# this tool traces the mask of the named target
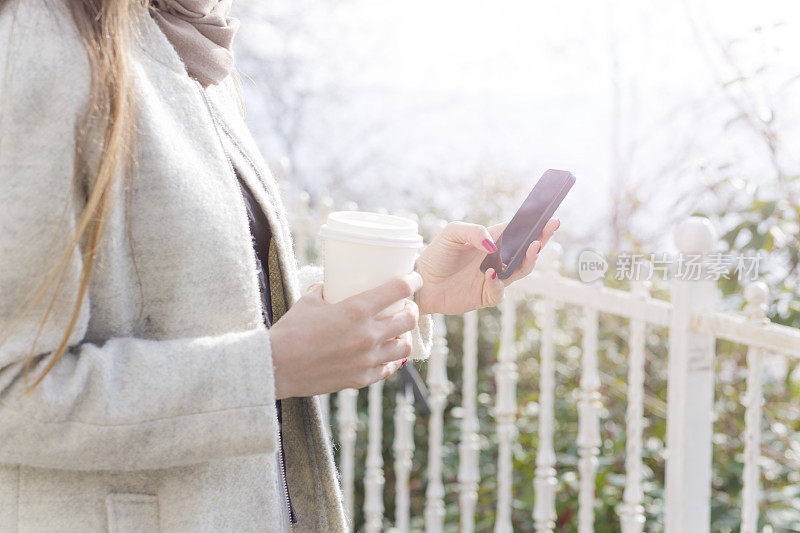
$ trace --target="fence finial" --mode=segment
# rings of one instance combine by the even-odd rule
[[[683,253],[708,253],[712,251],[717,239],[716,232],[708,218],[702,217],[689,217],[680,223],[676,228],[674,234],[675,243],[679,251]]]
[[[768,286],[763,282],[759,281],[748,284],[744,291],[744,295],[746,302],[745,311],[748,318],[754,320],[765,321],[767,307],[766,303],[769,295]]]
[[[334,209],[334,201],[332,197],[326,194],[319,199],[318,209],[319,213],[319,220],[324,221],[328,214],[330,214]]]

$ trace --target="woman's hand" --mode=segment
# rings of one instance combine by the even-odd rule
[[[270,329],[270,337],[277,399],[335,392],[347,388],[361,388],[388,377],[402,366],[412,350],[411,332],[417,325],[419,313],[416,303],[407,299],[402,310],[392,315],[379,314],[390,305],[404,298],[411,298],[424,282],[419,274],[413,272],[396,278],[380,286],[334,304],[326,303],[322,297],[322,282],[315,283]]]
[[[495,270],[489,267],[483,274],[479,267],[486,255],[497,250],[494,240],[499,238],[508,222],[501,223],[487,228],[480,225],[462,222],[450,222],[438,236],[423,251],[415,264],[415,270],[421,274],[424,284],[415,299],[421,313],[459,314],[476,309],[499,304],[503,300],[505,286],[531,273],[541,249],[549,240],[561,222],[554,218],[547,223],[538,240],[531,243],[524,259],[509,278],[504,280],[497,278]]]

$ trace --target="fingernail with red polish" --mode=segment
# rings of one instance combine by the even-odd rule
[[[402,367],[406,364],[407,360],[407,358],[405,358],[402,362],[400,366]]]
[[[493,253],[497,251],[499,249],[498,248],[495,243],[488,239],[483,239],[482,243],[487,250]]]
[[[556,230],[560,227],[561,221],[559,219],[555,219],[557,220],[557,224],[555,230]]]
[[[538,254],[541,250],[542,248],[542,244],[539,240],[538,244],[538,248],[536,253]]]
[[[494,279],[496,278],[497,274],[497,272],[493,270],[491,278]]]

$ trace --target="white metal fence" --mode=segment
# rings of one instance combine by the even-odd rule
[[[585,283],[559,275],[560,247],[554,242],[548,245],[533,275],[509,287],[501,307],[500,343],[494,372],[496,387],[494,413],[498,446],[495,532],[512,532],[512,450],[517,437],[517,350],[515,340],[517,307],[541,301],[537,325],[540,330],[538,430],[531,522],[536,532],[554,531],[556,518],[556,458],[553,436],[558,427],[554,412],[555,368],[558,355],[555,339],[557,305],[575,306],[582,311],[581,375],[578,394],[577,468],[579,477],[579,510],[575,519],[579,533],[594,531],[595,481],[600,450],[602,401],[598,361],[598,323],[607,314],[628,319],[628,356],[625,476],[624,496],[617,508],[620,528],[624,533],[642,532],[647,518],[643,507],[642,448],[646,346],[645,331],[648,324],[668,329],[667,453],[664,507],[665,530],[669,533],[709,532],[710,525],[715,339],[725,339],[748,347],[743,484],[741,507],[742,533],[756,533],[760,492],[761,423],[763,359],[768,352],[790,357],[800,357],[800,331],[769,323],[765,314],[766,286],[758,281],[748,286],[744,294],[747,304],[744,315],[717,312],[714,308],[715,280],[671,280],[670,302],[651,298],[646,282],[634,283],[630,292]],[[335,395],[338,459],[347,508],[351,517],[356,506],[363,507],[364,531],[409,530],[410,477],[413,463],[415,414],[411,397],[400,391],[395,402],[393,453],[389,466],[395,473],[395,513],[390,517],[384,514],[384,458],[382,452],[382,405],[384,384],[379,382],[368,388],[368,432],[363,501],[354,501],[357,412],[357,390],[344,390]],[[479,480],[479,428],[476,408],[478,333],[481,310],[463,314],[463,351],[453,356],[462,358],[462,417],[458,447],[458,475],[459,531],[474,532]],[[451,389],[446,370],[448,351],[443,317],[435,316],[435,347],[425,370],[431,410],[428,419],[424,527],[427,532],[444,531],[445,487],[442,481],[443,416]],[[298,256],[304,258],[315,241],[316,230],[332,204],[323,202],[323,208],[311,214],[305,194],[291,208]],[[675,230],[675,241],[680,253],[710,253],[717,239],[706,219],[690,218]],[[431,232],[442,225],[439,221],[422,218],[421,227]],[[324,397],[323,404],[326,413],[333,398]]]

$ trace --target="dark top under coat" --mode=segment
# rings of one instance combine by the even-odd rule
[[[245,201],[257,264],[264,322],[267,327],[271,326],[273,319],[270,294],[268,286],[268,255],[271,238],[271,229],[264,213],[236,169],[234,169]],[[277,411],[281,459],[282,464],[285,464],[285,456],[281,429],[282,419],[281,401],[277,399],[276,404]],[[282,475],[288,501],[290,516],[292,523],[297,523],[297,517],[290,498],[285,472]]]

